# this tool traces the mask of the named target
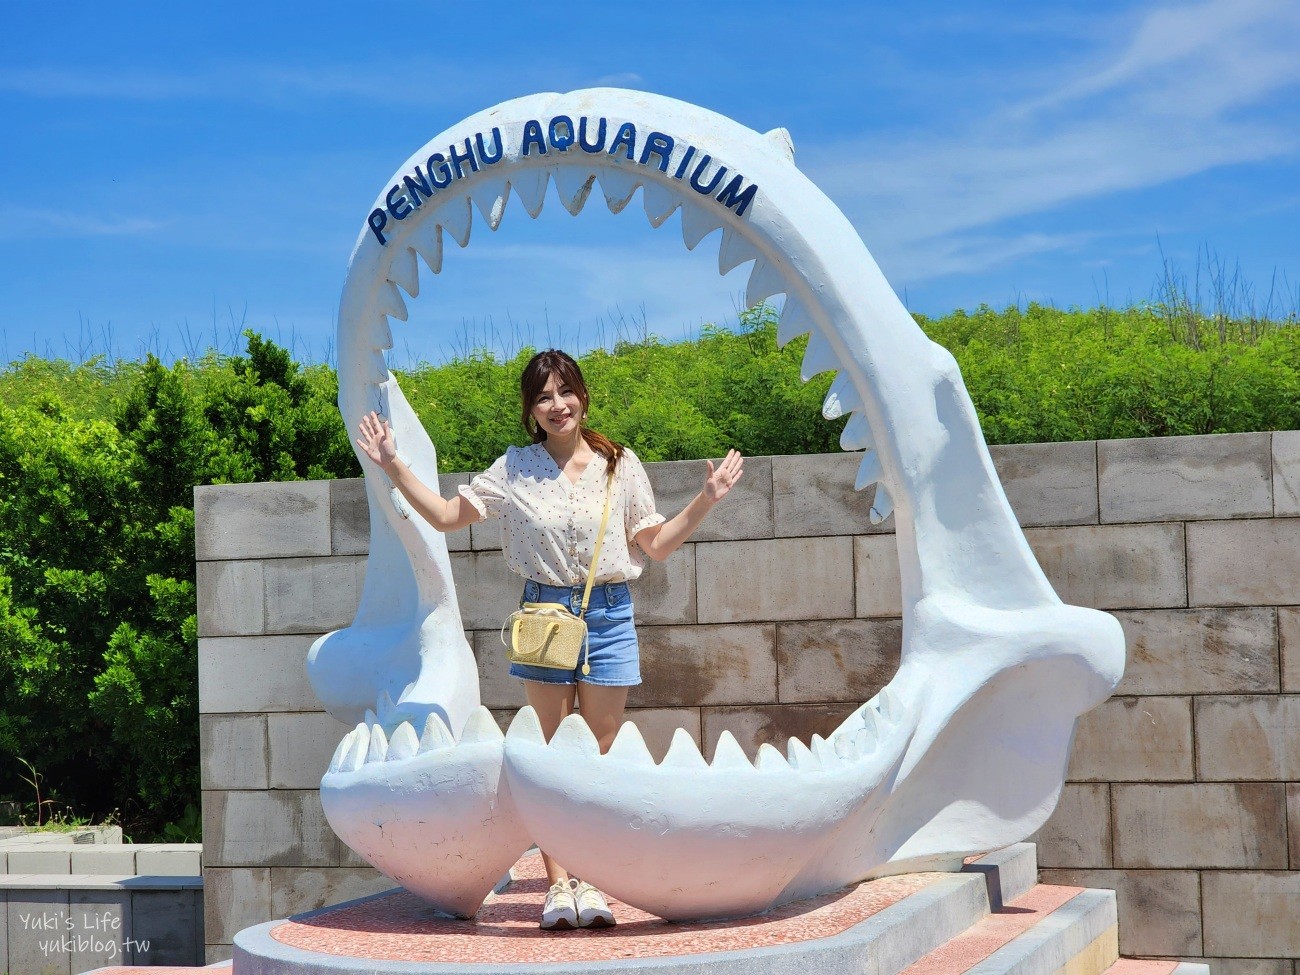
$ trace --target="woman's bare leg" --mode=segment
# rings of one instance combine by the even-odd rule
[[[579,705],[583,718],[597,739],[602,755],[608,751],[622,723],[629,690],[626,686],[618,687],[597,685],[583,682],[577,684]]]
[[[576,695],[576,686],[571,684],[554,684],[525,680],[524,684],[527,702],[537,714],[544,738],[549,742],[563,719],[573,712]],[[549,884],[569,880],[567,871],[542,851],[542,856]],[[601,746],[603,751],[608,746]]]

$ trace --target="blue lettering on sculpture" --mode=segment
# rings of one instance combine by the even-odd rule
[[[603,117],[599,118],[598,133],[598,141],[590,144],[587,140],[587,129],[588,119],[584,116],[579,120],[578,140],[581,147],[585,152],[596,153],[603,151],[607,132],[607,120]]]
[[[503,144],[499,128],[493,126],[492,133],[494,144],[495,154],[489,154],[486,150],[482,133],[476,133],[475,140],[479,156],[484,164],[489,165],[499,162],[503,157]]]
[[[635,161],[635,149],[636,129],[632,123],[628,122],[622,124],[609,151],[609,155],[615,155],[621,146],[626,146],[626,158],[630,161]]]
[[[401,220],[413,212],[405,196],[401,195],[402,185],[398,184],[390,188],[385,198],[388,212],[396,219]]]
[[[521,156],[529,156],[532,146],[536,146],[537,151],[542,154],[546,154],[547,148],[545,140],[540,124],[537,120],[530,120],[525,123],[521,151]]]
[[[687,149],[674,174],[674,178],[679,180],[683,178],[687,168],[696,151],[694,146],[688,145]]]
[[[463,178],[465,174],[462,168],[462,163],[468,163],[472,172],[479,172],[479,165],[474,155],[470,138],[465,138],[464,143],[465,153],[458,153],[455,145],[449,146],[450,161],[455,170],[457,178]]]
[[[562,152],[566,151],[574,143],[574,126],[572,120],[568,116],[560,115],[552,118],[549,124],[548,135],[549,142],[551,146]]]
[[[707,169],[711,161],[711,155],[705,154],[690,177],[690,186],[703,195],[711,195],[717,187],[727,170],[725,166],[719,167],[712,179],[707,185],[701,185],[700,177]]]
[[[408,175],[403,177],[403,182],[406,188],[408,198],[415,208],[421,207],[424,198],[428,198],[433,195],[434,189],[421,169],[419,165],[415,166],[414,177]]]
[[[758,184],[752,184],[741,192],[743,177],[737,173],[715,198],[726,207],[735,210],[737,216],[743,216],[756,194]]]
[[[443,189],[450,185],[452,179],[452,175],[445,158],[441,153],[433,153],[426,162],[426,168],[429,180],[436,189]]]
[[[639,164],[645,166],[652,154],[659,157],[658,169],[666,174],[675,141],[671,137],[656,131],[648,135],[639,159]]]
[[[386,226],[387,218],[385,211],[381,208],[377,208],[371,212],[367,219],[368,226],[381,245],[386,245],[386,237],[381,231]]]

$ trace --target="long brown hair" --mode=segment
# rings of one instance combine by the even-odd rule
[[[616,463],[621,457],[624,449],[622,445],[582,424],[589,407],[589,393],[580,369],[575,360],[562,351],[552,349],[535,354],[524,368],[520,380],[523,425],[535,444],[546,440],[546,434],[537,424],[532,415],[532,409],[547,382],[553,374],[578,395],[582,405],[583,417],[580,421],[580,431],[585,441],[595,452]]]

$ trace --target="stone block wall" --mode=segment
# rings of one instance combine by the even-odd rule
[[[992,449],[1008,496],[1044,569],[1064,600],[1114,612],[1129,638],[1129,669],[1115,697],[1081,721],[1060,808],[1036,838],[1043,880],[1117,889],[1123,954],[1215,960],[1216,970],[1234,975],[1300,975],[1300,766],[1300,431],[1151,440],[1025,445]],[[350,623],[365,572],[368,516],[361,480],[207,487],[196,490],[206,922],[209,961],[229,957],[232,935],[244,926],[384,889],[387,883],[332,835],[320,809],[316,786],[345,727],[320,711],[304,675],[304,657],[315,636]],[[857,455],[747,458],[745,478],[687,545],[666,563],[651,565],[635,588],[645,683],[631,693],[631,715],[659,755],[678,725],[697,737],[707,756],[725,728],[746,747],[829,730],[888,681],[898,664],[901,637],[899,583],[892,519],[874,528],[867,520],[870,492],[853,492]],[[499,532],[488,522],[448,537],[462,613],[479,663],[483,701],[504,724],[524,697],[508,676],[496,629],[517,603],[519,586],[499,555]],[[675,513],[699,487],[701,461],[647,465],[661,510]],[[469,477],[443,475],[444,495]]]

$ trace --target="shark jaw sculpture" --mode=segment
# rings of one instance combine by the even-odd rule
[[[309,676],[328,711],[357,728],[343,739],[321,784],[322,805],[336,834],[377,868],[445,913],[470,917],[505,870],[534,841],[570,869],[625,902],[670,919],[739,917],[885,873],[955,865],[962,856],[1023,840],[1045,822],[1060,794],[1076,718],[1105,700],[1123,675],[1124,639],[1116,619],[1094,610],[1064,605],[1044,577],[1004,496],[954,359],[916,327],[846,218],[796,167],[784,129],[763,135],[696,106],[640,92],[598,89],[523,97],[473,116],[434,139],[403,166],[380,194],[353,253],[338,315],[340,409],[349,431],[372,408],[390,417],[402,454],[422,481],[437,483],[436,451],[385,365],[391,318],[406,319],[404,298],[419,294],[417,255],[438,274],[447,237],[467,247],[475,208],[495,231],[513,195],[530,216],[539,214],[549,182],[574,215],[593,194],[620,212],[640,188],[646,216],[658,228],[677,210],[688,249],[718,229],[721,273],[752,260],[747,303],[785,294],[778,338],[810,333],[802,376],[838,371],[822,411],[828,419],[850,414],[840,445],[864,452],[856,488],[876,485],[872,521],[896,514],[903,611],[902,663],[888,686],[825,739],[791,740],[785,755],[765,744],[752,761],[727,733],[709,765],[680,728],[663,762],[655,764],[634,725],[626,724],[605,756],[579,715],[568,718],[548,745],[530,708],[519,712],[505,737],[479,702],[476,666],[462,630],[445,539],[410,511],[364,455],[372,544],[364,591],[353,626],[318,639],[308,658]]]

